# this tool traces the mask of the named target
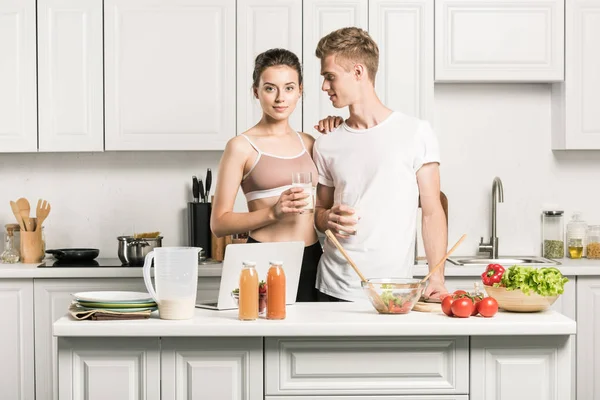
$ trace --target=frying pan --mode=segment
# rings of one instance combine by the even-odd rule
[[[53,255],[57,260],[66,261],[79,261],[92,260],[96,258],[99,254],[99,249],[85,248],[71,248],[69,249],[60,249],[46,250],[46,253]]]

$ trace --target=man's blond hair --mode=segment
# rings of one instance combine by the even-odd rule
[[[364,64],[367,70],[370,79],[374,84],[379,62],[379,50],[377,45],[367,32],[357,27],[349,27],[336,30],[321,38],[317,46],[316,55],[319,59],[323,59],[331,55],[335,55],[335,61],[347,71],[352,68],[351,63],[358,62]]]

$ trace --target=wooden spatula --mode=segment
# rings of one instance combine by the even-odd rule
[[[26,230],[24,225],[23,218],[21,217],[19,208],[16,202],[12,201],[10,201],[11,208],[16,219],[19,224],[21,230],[24,231]]]
[[[23,220],[25,226],[25,230],[28,231],[31,227],[31,222],[29,221],[30,209],[30,205],[27,199],[25,198],[19,198],[16,203],[19,209],[19,212]]]
[[[332,232],[326,229],[325,234],[332,242],[342,254],[347,261],[358,275],[362,282],[368,282],[364,275],[361,272],[354,262],[346,252]],[[374,301],[374,305],[377,310],[383,312],[387,312],[388,308],[384,301],[380,298],[379,294],[371,284],[369,284],[369,297]]]
[[[41,230],[42,225],[44,221],[50,213],[51,209],[50,203],[49,203],[45,200],[39,199],[37,203],[36,212],[37,222],[36,231]]]

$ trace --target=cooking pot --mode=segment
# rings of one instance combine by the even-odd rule
[[[162,241],[163,237],[159,236],[155,238],[135,238],[132,236],[118,236],[118,256],[123,265],[138,266],[143,266],[146,255],[156,247],[162,247]]]

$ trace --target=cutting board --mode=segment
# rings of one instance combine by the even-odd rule
[[[440,313],[442,312],[441,303],[431,303],[420,301],[414,305],[413,310],[413,311],[422,312],[430,312],[435,313],[439,312]]]

